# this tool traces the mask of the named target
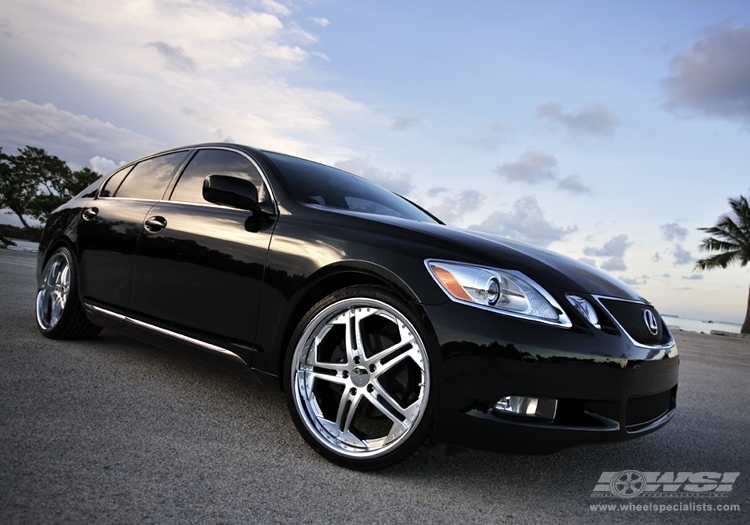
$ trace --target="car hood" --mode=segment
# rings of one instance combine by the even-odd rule
[[[447,228],[472,243],[471,238],[480,239],[486,248],[492,245],[491,253],[500,255],[503,260],[512,259],[522,262],[523,267],[510,269],[518,269],[545,287],[559,287],[587,292],[592,294],[645,301],[637,292],[618,279],[590,265],[552,251],[482,232],[471,230]]]
[[[551,251],[475,230],[455,228],[443,225],[412,221],[380,216],[370,216],[370,219],[381,223],[381,229],[386,223],[402,230],[400,234],[396,232],[389,232],[394,235],[408,235],[405,230],[417,233],[411,240],[420,241],[423,235],[430,239],[420,242],[425,258],[444,259],[493,267],[501,269],[518,270],[545,288],[556,288],[562,291],[578,291],[598,295],[646,302],[637,292],[616,278],[590,265]]]

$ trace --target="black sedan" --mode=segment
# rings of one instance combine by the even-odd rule
[[[225,143],[179,148],[132,161],[94,184],[50,215],[39,248],[36,316],[39,329],[48,338],[90,338],[106,327],[161,346],[219,358],[285,390],[291,416],[310,447],[337,464],[356,469],[378,469],[410,457],[433,440],[459,446],[524,453],[545,453],[580,444],[618,441],[644,435],[666,424],[675,412],[679,361],[674,340],[654,307],[623,283],[590,266],[545,250],[472,231],[452,229],[415,204],[350,173],[291,156]]]

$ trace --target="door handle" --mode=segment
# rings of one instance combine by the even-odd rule
[[[84,209],[81,215],[84,220],[87,221],[93,220],[98,214],[98,208],[94,207],[90,208],[88,208]]]
[[[167,226],[167,221],[164,217],[158,216],[153,216],[148,218],[147,218],[144,224],[145,229],[151,232],[155,232],[159,231]]]

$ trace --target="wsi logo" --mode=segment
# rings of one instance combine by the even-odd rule
[[[603,472],[594,488],[592,496],[599,497],[614,496],[622,498],[631,498],[639,496],[650,497],[695,497],[708,496],[715,497],[724,495],[732,490],[733,485],[740,472],[726,472],[722,473],[714,472],[643,472],[636,470],[627,470],[619,472]]]

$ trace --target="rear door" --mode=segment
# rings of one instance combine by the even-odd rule
[[[169,199],[157,203],[149,212],[143,227],[134,266],[131,298],[129,305],[130,315],[144,321],[232,351],[240,355],[248,362],[250,349],[255,338],[261,287],[268,248],[275,223],[275,208],[259,168],[249,156],[229,148],[199,148],[179,178]],[[265,212],[260,214],[213,204],[202,199],[202,187],[205,177],[216,174],[227,175],[252,181],[258,190],[260,204]]]
[[[187,156],[190,150],[184,150],[150,158],[116,172],[107,181],[97,197],[83,210],[77,231],[77,241],[80,265],[80,289],[84,302],[123,314],[129,302],[133,264],[144,218],[153,205],[161,199],[174,173]]]

